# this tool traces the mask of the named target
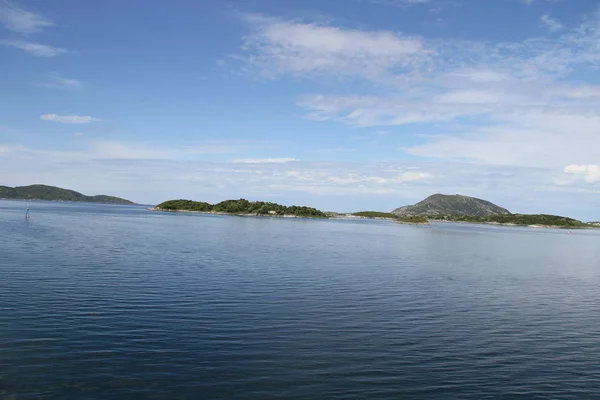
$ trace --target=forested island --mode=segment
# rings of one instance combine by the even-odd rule
[[[328,218],[327,214],[315,208],[303,206],[286,206],[271,202],[251,201],[243,199],[237,200],[227,200],[214,204],[203,202],[188,200],[172,200],[166,201],[156,206],[153,210],[166,211],[174,211],[193,212],[223,214],[258,216],[290,217],[313,218]]]
[[[84,202],[108,204],[112,204],[131,205],[135,203],[125,199],[113,196],[101,195],[88,196],[73,190],[65,189],[53,186],[35,184],[35,185],[11,187],[5,186],[0,186],[0,199],[23,200],[38,200],[57,201]]]
[[[362,211],[354,213],[350,215],[357,217],[376,219],[393,219],[397,218],[397,215],[391,213],[372,211]]]
[[[394,219],[394,223],[395,222],[403,224],[416,225],[427,225],[429,222],[427,218],[423,216],[415,215],[401,215],[403,216],[398,216]]]
[[[567,228],[588,228],[599,227],[571,218],[545,214],[497,214],[499,215],[481,216],[453,215],[432,215],[425,217],[429,220],[436,221],[463,222],[507,225],[528,226]]]

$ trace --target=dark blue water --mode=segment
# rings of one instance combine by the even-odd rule
[[[24,219],[24,202],[0,201],[0,399],[15,399],[520,399],[600,399],[600,234],[592,231],[568,231],[447,224],[419,227],[376,221],[330,221],[256,218],[157,213],[134,207],[35,202],[29,222]]]

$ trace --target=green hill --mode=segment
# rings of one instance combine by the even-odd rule
[[[453,215],[476,216],[505,215],[510,214],[509,211],[488,201],[472,197],[457,195],[435,194],[414,205],[406,206],[395,209],[392,213],[398,215],[423,215],[427,216],[436,215]]]
[[[111,204],[136,204],[128,200],[116,197],[103,195],[88,196],[72,190],[52,186],[35,184],[37,185],[22,186],[16,187],[0,186],[0,198],[3,199],[43,200],[60,201],[85,202]]]
[[[157,210],[166,211],[183,211],[220,213],[246,215],[285,216],[289,215],[299,217],[325,218],[329,217],[325,213],[314,208],[302,206],[284,206],[276,203],[259,201],[253,202],[243,199],[237,200],[226,200],[213,205],[208,203],[189,200],[172,200],[164,202],[155,207]]]

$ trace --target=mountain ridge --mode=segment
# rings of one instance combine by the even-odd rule
[[[84,202],[110,204],[131,205],[135,203],[125,199],[113,196],[101,195],[88,196],[73,190],[53,186],[38,184],[12,187],[0,185],[0,199],[29,200],[40,200],[61,201]]]
[[[430,196],[414,205],[408,205],[394,209],[392,213],[398,215],[462,215],[476,217],[482,217],[494,215],[511,214],[508,210],[504,208],[485,200],[473,197],[461,195],[447,195],[438,193]]]

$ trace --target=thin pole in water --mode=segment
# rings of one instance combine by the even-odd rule
[[[30,218],[29,215],[30,210],[28,204],[29,203],[26,203],[25,214],[25,219],[28,220]]]

